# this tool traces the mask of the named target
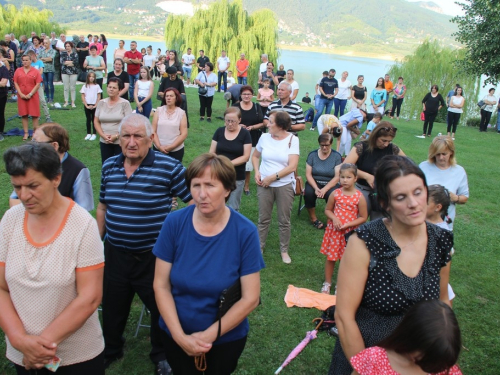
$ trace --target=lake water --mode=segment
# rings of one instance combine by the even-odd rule
[[[336,78],[339,80],[343,71],[348,71],[349,75],[348,79],[354,84],[356,84],[358,75],[362,74],[366,78],[364,83],[367,87],[369,94],[374,87],[378,78],[383,77],[393,63],[389,61],[370,58],[354,57],[322,53],[305,51],[285,50],[281,50],[281,55],[276,65],[275,63],[276,71],[280,63],[284,65],[285,69],[293,69],[295,74],[295,79],[300,85],[298,99],[301,100],[305,93],[309,92],[310,96],[314,97],[314,89],[317,82],[322,76],[322,72],[332,68],[336,70]],[[154,41],[138,41],[138,50],[151,44],[154,55],[159,47],[163,53],[166,51],[165,43]],[[118,46],[118,39],[108,39],[108,70],[112,69],[112,60],[113,52]],[[126,43],[125,48],[129,49],[130,40],[125,40]],[[215,61],[218,56],[209,56],[211,61]]]

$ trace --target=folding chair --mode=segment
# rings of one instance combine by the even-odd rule
[[[144,304],[143,304],[141,312],[139,319],[134,336],[135,337],[137,337],[140,328],[150,328],[150,325],[142,324],[142,320],[145,314],[150,315],[150,313],[149,311]]]

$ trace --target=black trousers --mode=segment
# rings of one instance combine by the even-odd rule
[[[461,113],[457,113],[448,111],[447,124],[447,132],[450,132],[455,133],[457,128],[457,126],[461,116]]]
[[[95,358],[88,361],[83,362],[72,365],[64,366],[59,367],[57,371],[57,375],[103,375],[105,374],[104,363],[104,353],[102,353]],[[55,373],[50,371],[45,368],[38,370],[27,370],[23,367],[15,364],[17,375],[52,375]]]
[[[212,112],[212,108],[213,96],[205,96],[199,95],[200,105],[200,117],[204,117],[205,116],[205,112],[206,110],[207,117],[211,118]]]
[[[6,93],[4,94],[0,94],[0,134],[4,132],[5,126],[5,109],[7,101],[7,95]]]
[[[312,186],[307,182],[306,181],[304,195],[305,208],[314,208],[316,205],[316,200],[318,199]],[[323,199],[327,202],[330,195],[335,189],[339,188],[338,184],[332,188],[328,190]],[[322,188],[325,185],[321,185],[317,183],[318,187]]]
[[[89,109],[86,107],[84,107],[86,118],[86,124],[87,134],[94,134],[96,133],[94,125],[94,120],[96,109],[97,108]]]
[[[402,98],[398,99],[393,96],[392,100],[393,104],[390,114],[393,118],[395,111],[396,111],[398,118],[400,115],[401,105],[402,105],[404,98]]]
[[[481,114],[480,127],[479,131],[483,131],[485,132],[487,131],[487,127],[491,118],[492,114],[492,112],[487,111],[483,109],[481,109]]]
[[[122,337],[128,318],[132,301],[136,292],[151,314],[151,325],[150,334],[152,349],[150,353],[151,360],[155,363],[165,359],[165,350],[163,346],[159,324],[159,311],[156,304],[153,287],[154,273],[156,258],[151,251],[136,253],[124,251],[106,241],[104,249],[105,253],[104,284],[103,289],[102,311],[103,331],[105,343],[105,349],[104,354],[106,358],[120,357],[123,353],[124,338]]]
[[[436,118],[437,114],[438,113],[430,113],[424,112],[425,116],[425,119],[423,127],[423,134],[431,135],[433,127],[433,124]]]
[[[183,158],[184,154],[184,147],[176,151],[172,151],[168,153],[168,157],[169,156],[177,160],[182,163]],[[156,146],[153,145],[153,150],[160,152],[156,147]]]
[[[100,141],[100,146],[101,154],[102,164],[109,158],[113,156],[119,155],[122,151],[121,146],[118,144],[109,144],[101,142]]]
[[[236,369],[240,357],[244,349],[246,343],[247,337],[227,343],[218,345],[214,345],[206,355],[207,368],[204,373],[197,370],[195,364],[194,357],[188,356],[184,351],[172,338],[162,331],[162,337],[166,351],[166,358],[173,371],[173,375],[228,375],[233,373]]]

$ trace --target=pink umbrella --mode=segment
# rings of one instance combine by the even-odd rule
[[[319,321],[319,322],[314,330],[307,332],[305,337],[292,351],[278,369],[276,370],[275,375],[279,374],[285,366],[286,366],[302,351],[311,340],[316,339],[318,330],[322,323],[323,323],[323,319],[317,318],[312,321],[315,322]]]

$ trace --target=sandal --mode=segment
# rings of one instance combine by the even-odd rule
[[[332,283],[325,282],[322,284],[321,293],[326,294],[330,294],[331,284]]]
[[[322,229],[324,228],[324,224],[322,222],[317,219],[313,222],[312,223],[313,226],[318,229]]]
[[[27,141],[29,137],[29,132],[24,132],[24,135],[22,140],[25,141]]]

